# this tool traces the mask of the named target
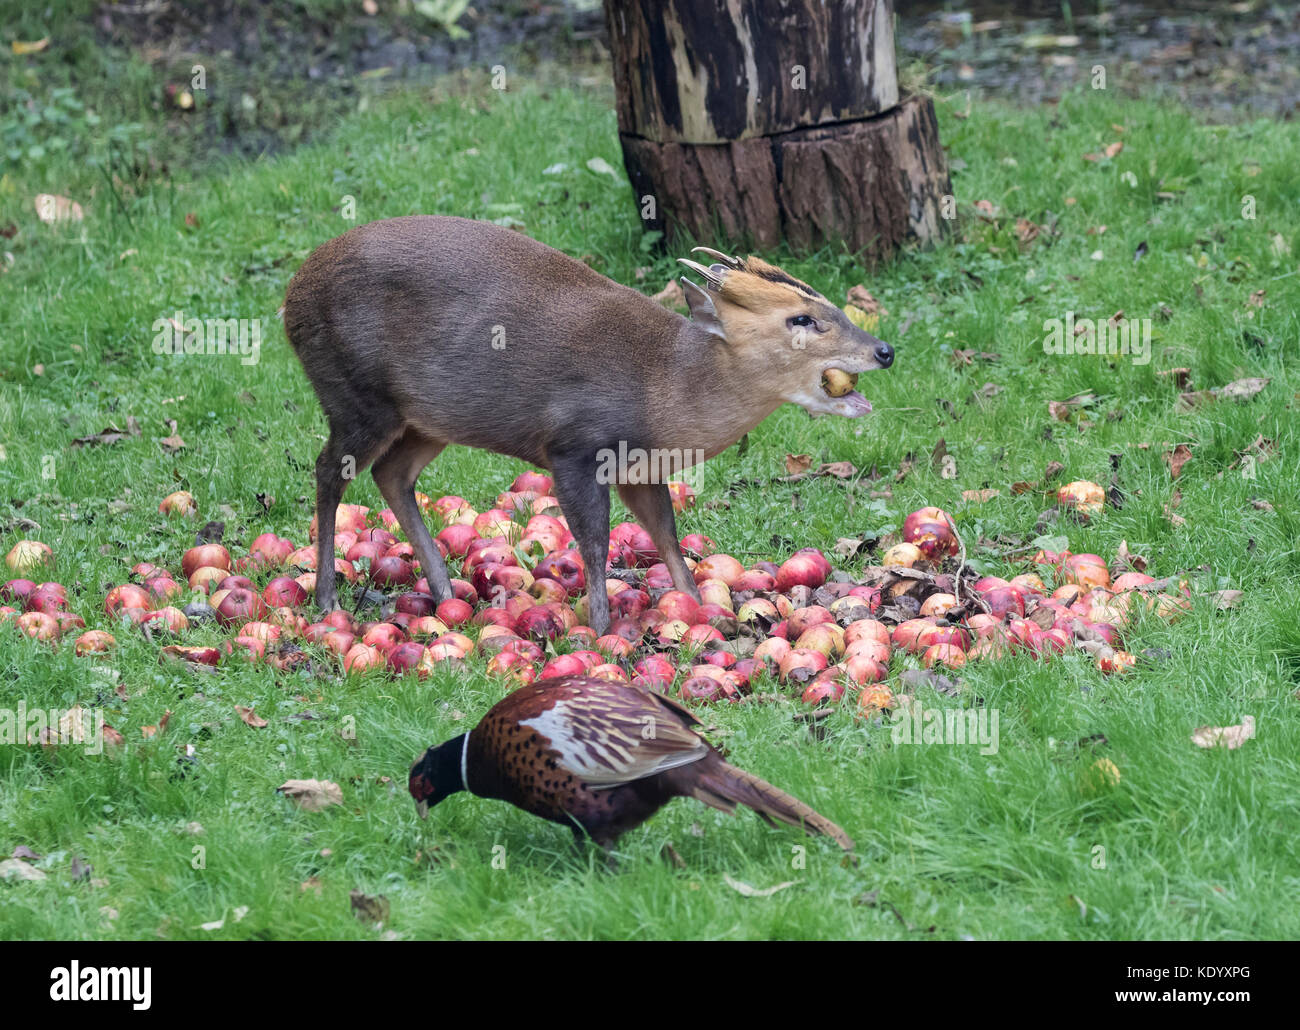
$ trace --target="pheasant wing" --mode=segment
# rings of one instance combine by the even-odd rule
[[[579,696],[558,700],[544,711],[521,722],[545,738],[559,765],[592,787],[605,790],[700,760],[711,750],[708,744],[684,725],[682,715],[669,706],[659,705],[657,697],[638,691],[630,697],[614,691],[585,691]]]

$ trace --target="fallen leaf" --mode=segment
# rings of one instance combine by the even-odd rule
[[[746,897],[769,897],[794,885],[798,881],[786,881],[765,889],[759,889],[733,878],[728,874],[724,873],[724,882],[734,890]]]
[[[858,284],[849,289],[846,297],[847,303],[858,308],[866,314],[871,315],[875,314],[888,315],[887,311],[882,308],[879,301],[871,295],[864,285]]]
[[[1163,459],[1170,469],[1171,473],[1171,478],[1176,479],[1180,476],[1183,467],[1192,456],[1192,450],[1187,444],[1180,443],[1171,451],[1164,452]]]
[[[1234,381],[1224,386],[1217,391],[1217,397],[1235,400],[1249,400],[1262,391],[1270,382],[1270,378],[1247,378]]]
[[[686,310],[688,306],[684,292],[678,281],[674,279],[667,283],[663,290],[653,295],[652,299],[668,308]]]
[[[50,41],[48,37],[42,37],[41,39],[33,41],[28,41],[12,40],[11,45],[12,54],[20,56],[34,54],[44,51],[48,46]]]
[[[170,453],[174,453],[186,447],[186,445],[182,438],[176,433],[177,424],[175,420],[168,420],[170,435],[164,438],[159,438],[159,442],[163,449]]]
[[[70,446],[75,447],[107,445],[114,444],[127,437],[126,432],[113,426],[109,426],[97,433],[72,440]]]
[[[1017,218],[1015,225],[1015,229],[1017,238],[1020,243],[1026,245],[1032,243],[1037,237],[1041,230],[1041,226],[1026,218]]]
[[[20,859],[6,859],[0,862],[0,880],[12,880],[39,881],[47,878],[45,873],[41,870]]]
[[[254,708],[236,705],[235,710],[243,722],[251,728],[263,728],[269,725],[267,721],[256,715]]]
[[[962,499],[969,502],[982,503],[1000,496],[1000,490],[989,488],[979,490],[969,490],[963,491],[961,495]]]
[[[1218,727],[1204,726],[1197,729],[1190,735],[1193,743],[1202,748],[1209,748],[1223,746],[1230,750],[1240,748],[1246,740],[1255,738],[1255,718],[1247,714],[1238,726]]]
[[[855,538],[839,538],[833,548],[833,553],[838,556],[846,560],[854,557],[861,548],[864,542],[863,540]]]
[[[339,785],[330,781],[310,779],[311,780],[289,780],[275,790],[287,797],[305,811],[318,812],[332,805],[342,805],[342,794]]]
[[[1124,148],[1124,143],[1121,141],[1117,141],[1110,144],[1105,148],[1104,153],[1107,158],[1113,158],[1119,154]]]
[[[372,924],[388,922],[390,914],[390,903],[384,895],[371,896],[358,889],[353,889],[350,893],[350,900],[352,911],[357,918],[364,923]]]
[[[614,179],[618,179],[619,175],[615,168],[601,157],[596,157],[589,159],[586,163],[586,167],[594,173],[608,175]]]
[[[1217,591],[1211,595],[1216,607],[1221,610],[1226,610],[1239,604],[1242,599],[1245,595],[1244,591],[1231,589]]]
[[[1171,377],[1175,388],[1180,391],[1186,391],[1190,383],[1190,368],[1180,367],[1158,372],[1158,375],[1162,377]]]
[[[958,472],[955,458],[949,454],[945,454],[941,460],[939,469],[941,478],[945,480],[953,480],[957,478]]]
[[[30,848],[25,845],[17,845],[10,856],[16,859],[29,859],[33,861],[39,861],[42,856],[35,852]]]
[[[811,455],[805,454],[786,454],[784,460],[784,464],[787,474],[792,476],[806,473],[812,465],[812,459]]]
[[[1264,288],[1251,293],[1246,304],[1247,308],[1262,308],[1264,305],[1264,300],[1267,292]]]
[[[200,924],[199,929],[206,931],[217,931],[223,928],[225,921],[223,916],[222,918],[211,922]]]

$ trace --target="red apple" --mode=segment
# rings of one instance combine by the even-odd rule
[[[231,561],[230,556],[226,548],[218,544],[209,544],[197,545],[184,552],[181,565],[183,574],[188,578],[199,568],[214,568],[229,570]]]
[[[104,606],[105,613],[111,617],[122,608],[138,608],[147,610],[152,607],[152,598],[148,591],[136,584],[123,584],[112,588],[107,594]]]

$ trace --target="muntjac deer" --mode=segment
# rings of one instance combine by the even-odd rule
[[[416,505],[416,476],[450,443],[489,449],[547,469],[585,565],[591,627],[603,635],[610,621],[604,573],[608,557],[611,485],[650,535],[678,590],[700,597],[679,550],[667,478],[681,468],[725,450],[786,401],[815,413],[859,417],[872,405],[850,386],[858,373],[891,365],[892,347],[852,325],[840,309],[807,285],[755,257],[741,260],[699,247],[717,261],[708,267],[680,258],[706,285],[682,279],[691,314],[689,319],[518,232],[482,222],[442,216],[408,216],[368,223],[325,243],[312,253],[287,286],[284,327],[329,420],[329,438],[316,463],[318,536],[317,603],[325,611],[337,607],[334,543],[336,510],[346,486],[345,469],[373,467],[372,476],[411,544],[438,602],[453,596],[448,571]],[[610,455],[633,455],[650,469],[624,467],[609,475]]]

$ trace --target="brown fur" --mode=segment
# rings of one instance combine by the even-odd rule
[[[319,554],[332,555],[336,507],[346,486],[342,469],[373,467],[374,478],[410,540],[438,600],[451,595],[449,577],[414,503],[413,488],[420,471],[449,443],[489,449],[549,469],[589,573],[592,627],[603,632],[608,620],[603,578],[609,518],[608,489],[595,483],[595,454],[603,448],[658,449],[711,456],[733,444],[785,400],[840,410],[818,396],[819,375],[830,366],[853,372],[887,366],[893,355],[881,342],[853,327],[834,305],[775,267],[753,258],[725,274],[717,292],[690,287],[692,321],[525,235],[486,223],[441,216],[409,216],[362,225],[316,249],[289,283],[284,306],[285,331],[320,399],[331,433],[316,465]],[[620,493],[653,537],[678,589],[696,591],[680,555],[666,485],[620,487]],[[317,598],[323,608],[337,605],[332,561],[318,561]],[[788,320],[804,313],[816,318],[820,329],[799,346]]]

